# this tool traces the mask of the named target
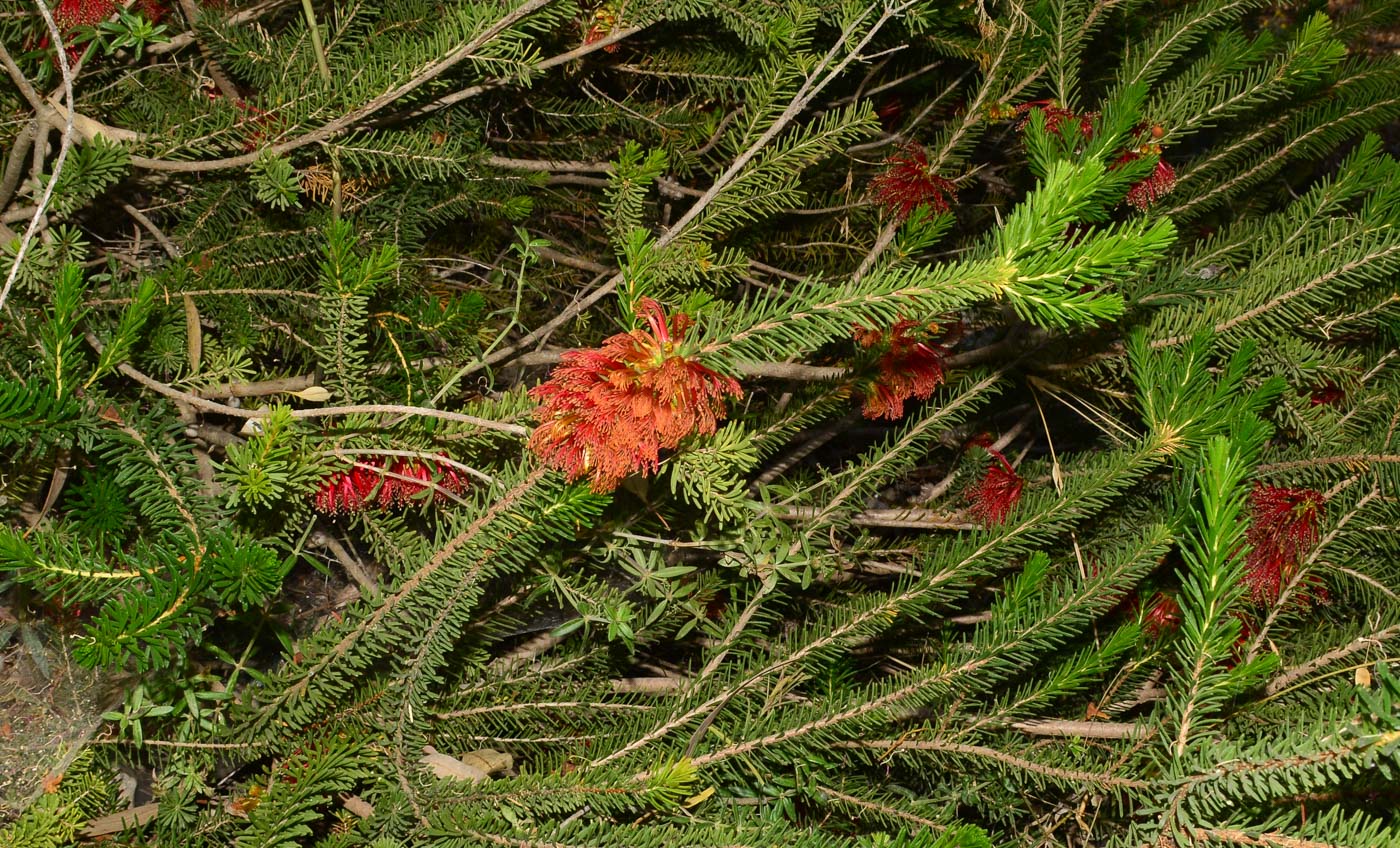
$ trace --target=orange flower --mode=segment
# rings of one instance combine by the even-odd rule
[[[528,444],[546,463],[565,472],[570,480],[588,477],[595,492],[611,491],[629,474],[658,469],[660,450],[676,448],[682,439],[693,434],[711,435],[726,412],[724,399],[743,395],[736,380],[716,373],[679,350],[691,320],[681,313],[667,320],[660,305],[647,297],[639,303],[651,331],[639,329],[607,338],[599,349],[566,352],[548,380],[529,393],[542,403],[535,413],[540,422]]]
[[[930,397],[935,388],[943,382],[945,374],[944,359],[948,350],[937,343],[920,341],[912,332],[919,324],[911,319],[900,319],[886,331],[868,329],[857,326],[853,327],[853,334],[858,344],[867,349],[883,349],[878,362],[879,375],[867,385],[863,413],[867,418],[897,420],[903,416],[905,400],[914,397],[923,400]]]
[[[901,220],[908,217],[916,208],[929,206],[939,213],[948,211],[951,202],[956,200],[956,188],[951,181],[933,173],[925,149],[918,144],[908,143],[901,152],[886,159],[886,170],[872,180],[871,187],[875,199],[885,206]]]

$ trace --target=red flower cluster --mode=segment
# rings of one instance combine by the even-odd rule
[[[984,447],[997,462],[991,465],[981,479],[966,490],[965,496],[971,503],[967,513],[988,526],[1002,524],[1019,501],[1023,492],[1024,482],[1001,452],[989,446]]]
[[[1047,131],[1058,134],[1062,126],[1074,126],[1085,140],[1092,138],[1094,130],[1093,121],[1098,113],[1077,113],[1062,106],[1057,100],[1048,99],[1024,103],[1015,107],[1014,114],[1021,117],[1016,129],[1022,131],[1027,127],[1031,119],[1031,112],[1038,110],[1043,114]]]
[[[1316,541],[1324,503],[1322,494],[1312,489],[1277,487],[1257,483],[1250,495],[1251,523],[1246,535],[1251,547],[1246,559],[1245,579],[1252,601],[1261,604],[1268,604],[1278,600],[1285,586],[1293,579],[1302,557]]]
[[[388,463],[378,457],[367,457],[349,470],[335,473],[325,479],[313,497],[313,505],[318,511],[329,514],[354,513],[376,504],[383,509],[409,505],[436,480],[438,488],[435,499],[440,502],[448,499],[444,492],[457,494],[467,489],[467,481],[457,469],[447,464],[413,458],[397,458]]]
[[[84,50],[83,46],[71,44],[71,39],[77,29],[87,26],[97,26],[112,17],[122,6],[117,0],[61,0],[53,9],[54,22],[63,34],[70,63],[76,62]],[[169,12],[159,0],[139,0],[133,8],[153,23],[159,23]],[[46,32],[39,42],[41,48],[47,48],[51,41]]]
[[[1142,618],[1143,633],[1151,639],[1157,639],[1178,628],[1182,621],[1180,605],[1174,597],[1158,590],[1150,599]]]
[[[1127,202],[1142,212],[1162,197],[1171,192],[1175,185],[1176,175],[1174,168],[1164,160],[1159,158],[1153,169],[1148,176],[1131,187],[1126,197]],[[1160,157],[1161,148],[1157,145],[1149,145],[1137,150],[1123,153],[1114,165],[1119,165],[1138,159],[1145,153],[1154,153]]]
[[[86,26],[95,26],[107,20],[118,8],[119,4],[114,0],[61,0],[53,9],[54,22],[62,33],[70,66],[78,60],[85,47],[71,43],[76,30]],[[39,43],[41,49],[47,49],[52,41],[46,29]]]
[[[1148,176],[1131,187],[1126,197],[1128,203],[1143,212],[1175,187],[1176,175],[1174,168],[1160,157],[1162,148],[1154,142],[1165,134],[1162,126],[1138,127],[1139,138],[1148,137],[1148,143],[1122,153],[1111,168],[1139,159],[1144,154],[1156,154],[1159,159]],[[1058,134],[1064,126],[1074,127],[1086,141],[1094,136],[1093,120],[1098,113],[1077,113],[1062,106],[1052,99],[1027,102],[1009,110],[999,106],[993,113],[994,117],[1021,116],[1016,128],[1023,131],[1029,122],[1031,112],[1037,110],[1043,112],[1047,131]]]
[[[911,319],[900,319],[886,331],[853,326],[854,339],[864,348],[882,350],[878,362],[879,373],[866,387],[863,413],[867,418],[897,420],[904,415],[904,401],[914,396],[924,401],[944,381],[946,348],[936,343],[920,340],[912,331],[936,329],[936,325],[921,326]]]
[[[107,20],[117,9],[119,5],[116,0],[61,0],[53,10],[54,21],[65,32],[83,26],[93,26]]]
[[[1310,397],[1310,405],[1314,406],[1323,405],[1336,405],[1345,400],[1346,392],[1334,382],[1329,381],[1312,389]]]
[[[739,382],[711,370],[678,350],[692,319],[682,313],[667,319],[660,305],[646,297],[639,304],[651,331],[639,329],[609,337],[599,349],[566,352],[546,382],[531,390],[530,395],[542,403],[535,413],[539,423],[528,444],[548,464],[565,472],[570,480],[588,477],[595,492],[613,490],[626,476],[641,471],[654,471],[659,465],[659,451],[677,447],[682,439],[693,434],[711,435],[726,413],[725,398],[743,396]]]
[[[928,206],[938,213],[948,212],[951,202],[956,202],[956,188],[951,181],[933,173],[926,151],[922,146],[910,142],[902,151],[886,159],[886,170],[872,180],[871,187],[874,198],[902,220],[906,218],[919,207]]]

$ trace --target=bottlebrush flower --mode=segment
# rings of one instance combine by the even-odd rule
[[[466,491],[469,485],[467,478],[453,466],[439,463],[436,467],[438,488],[434,499],[439,503],[443,503],[452,499],[448,495],[459,495]]]
[[[1022,117],[1015,128],[1023,132],[1031,120],[1031,112],[1039,110],[1044,116],[1046,130],[1051,133],[1059,133],[1062,125],[1076,128],[1085,140],[1091,139],[1094,131],[1093,120],[1098,113],[1077,113],[1060,105],[1058,101],[1052,99],[1027,102],[1015,107],[1014,114]]]
[[[434,461],[415,458],[402,458],[388,464],[376,457],[365,457],[346,471],[334,473],[326,478],[313,496],[313,505],[318,511],[329,514],[354,513],[376,503],[380,508],[391,508],[410,505],[436,483],[435,501],[442,502],[449,499],[446,493],[459,494],[467,488],[467,481],[455,468]]]
[[[117,0],[62,0],[54,8],[53,15],[55,23],[66,33],[81,26],[94,26],[107,20],[118,8]]]
[[[379,462],[369,460],[342,472],[333,473],[323,481],[313,497],[313,506],[317,511],[328,514],[354,513],[363,510],[383,478],[377,469]]]
[[[1000,451],[987,445],[986,450],[997,462],[991,465],[981,479],[966,490],[965,497],[972,502],[968,510],[969,515],[987,525],[992,526],[1002,524],[1021,498],[1024,482]]]
[[[435,488],[434,499],[439,503],[449,500],[448,493],[459,494],[466,489],[466,481],[458,471],[450,466],[416,458],[399,459],[388,467],[379,496],[380,505],[386,508],[411,505],[428,489]]]
[[[886,159],[886,170],[872,179],[871,188],[874,198],[902,220],[908,217],[916,208],[929,206],[939,213],[948,212],[951,202],[956,201],[956,188],[951,181],[933,173],[925,148],[910,142],[902,151]]]
[[[379,504],[386,508],[410,505],[419,494],[427,490],[433,478],[433,474],[427,465],[416,459],[400,459],[389,466],[379,493]]]
[[[1252,600],[1262,605],[1279,600],[1284,588],[1293,578],[1303,555],[1316,542],[1324,504],[1322,494],[1312,489],[1277,487],[1257,483],[1250,495],[1251,523],[1246,535],[1251,547],[1246,559],[1245,580]]]
[[[565,472],[570,480],[588,477],[595,492],[611,491],[629,474],[658,469],[660,450],[676,448],[682,439],[693,434],[711,435],[726,413],[725,397],[741,398],[742,389],[736,380],[716,373],[682,351],[683,336],[691,323],[689,316],[677,313],[668,320],[659,304],[646,297],[638,304],[650,327],[612,336],[598,349],[567,352],[546,382],[531,390],[530,395],[541,403],[535,414],[539,423],[528,444],[546,463]]]
[[[117,0],[61,0],[53,9],[54,22],[63,35],[67,55],[70,65],[76,62],[85,50],[84,46],[71,43],[78,29],[87,26],[95,26],[105,21],[115,13],[119,7]],[[40,49],[47,49],[52,41],[46,28],[39,42]]]
[[[1329,381],[1311,390],[1310,405],[1314,406],[1323,405],[1336,405],[1345,400],[1346,392],[1334,382]]]
[[[1148,176],[1131,187],[1126,197],[1126,202],[1144,212],[1148,207],[1173,190],[1176,180],[1176,174],[1174,168],[1160,157],[1161,150],[1159,145],[1149,145],[1137,151],[1128,151],[1122,154],[1114,164],[1117,166],[1140,158],[1143,153],[1154,153],[1159,155],[1157,162]]]
[[[1154,594],[1148,602],[1142,620],[1143,633],[1151,639],[1157,639],[1179,627],[1182,621],[1180,606],[1174,597],[1159,591]]]
[[[857,343],[867,350],[882,350],[878,362],[878,375],[866,386],[863,413],[866,418],[897,420],[904,415],[904,402],[911,397],[925,400],[945,378],[944,358],[948,350],[937,343],[922,341],[914,334],[915,327],[921,330],[937,327],[933,324],[925,327],[910,319],[900,319],[886,331],[853,326],[853,334]]]

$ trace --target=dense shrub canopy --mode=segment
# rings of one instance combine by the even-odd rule
[[[0,14],[0,146],[0,651],[0,844],[411,846],[1239,845],[1289,847],[1399,845],[1400,683],[1391,668],[1400,622],[1400,356],[1400,166],[1394,158],[1400,67],[1382,48],[1400,4],[1126,0],[802,2],[459,0],[361,2],[34,0]]]

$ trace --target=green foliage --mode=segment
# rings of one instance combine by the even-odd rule
[[[356,401],[364,394],[364,341],[369,302],[376,288],[386,283],[394,272],[398,259],[394,247],[386,246],[362,259],[356,255],[356,237],[352,227],[342,220],[329,226],[320,272],[321,300],[320,322],[323,339],[319,348],[319,358],[326,375],[325,385],[337,400]]]
[[[232,842],[238,848],[290,848],[304,843],[314,832],[310,825],[324,818],[318,808],[323,808],[335,792],[349,789],[365,776],[363,754],[358,745],[338,739],[328,739],[305,745],[275,764],[268,777],[269,789],[248,816],[247,822]]]
[[[299,205],[300,181],[294,167],[287,159],[265,153],[257,159],[249,170],[250,180],[256,199],[274,209],[284,209]]]
[[[0,664],[30,700],[57,691],[41,635],[112,681],[85,728],[100,725],[53,791],[20,798],[0,843],[70,845],[90,820],[131,806],[112,778],[133,774],[158,811],[114,844],[278,846],[634,846],[1400,845],[1396,671],[1400,372],[1400,174],[1388,128],[1400,115],[1400,64],[1375,52],[1374,30],[1400,18],[1400,4],[1092,3],[813,2],[389,0],[373,3],[203,5],[190,33],[143,4],[66,36],[86,48],[73,95],[69,156],[57,169],[58,100],[36,114],[19,75],[45,98],[58,88],[45,24],[27,10],[0,16],[10,73],[0,93],[0,272],[14,277],[0,312]],[[1317,513],[1261,513],[1262,488],[1315,490]],[[593,491],[589,475],[618,455],[637,470],[611,491]],[[700,389],[732,377],[743,389],[707,418]],[[1269,561],[1249,548],[1272,527],[1299,547]],[[1278,569],[1278,595],[1247,590],[1257,568]],[[568,442],[558,468],[539,459],[551,439]],[[641,298],[658,299],[670,324],[649,322]],[[897,398],[901,421],[862,415]]]

